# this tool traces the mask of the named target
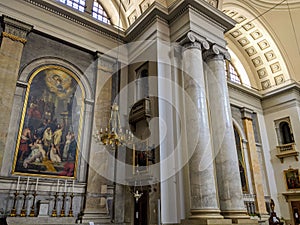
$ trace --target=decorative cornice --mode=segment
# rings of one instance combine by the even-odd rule
[[[204,52],[203,55],[204,60],[217,59],[223,60],[225,59],[230,60],[230,55],[226,49],[216,44],[213,44],[210,49]]]
[[[209,50],[209,44],[207,40],[203,37],[194,33],[195,32],[188,32],[184,39],[179,42],[181,46],[182,46],[187,49],[192,48],[197,48],[201,49],[203,48],[207,50],[208,48]]]
[[[15,35],[5,32],[2,32],[2,36],[10,39],[14,41],[20,42],[24,44],[28,41],[24,38],[19,37]]]

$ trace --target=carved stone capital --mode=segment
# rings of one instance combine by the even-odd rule
[[[180,43],[184,48],[188,49],[193,48],[197,48],[201,50],[202,48],[207,50],[208,48],[209,50],[209,44],[207,40],[203,37],[192,32],[188,32],[186,36]]]
[[[3,16],[4,30],[2,33],[3,37],[6,37],[14,41],[20,42],[24,44],[27,40],[26,39],[27,34],[32,30],[33,26],[30,25],[17,20],[7,16]]]
[[[210,49],[209,49],[203,53],[203,56],[204,60],[209,60],[213,58],[216,59],[224,60],[225,59],[230,60],[230,55],[226,49],[216,44],[213,44]]]

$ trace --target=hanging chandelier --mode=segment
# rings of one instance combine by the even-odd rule
[[[105,145],[110,145],[113,149],[117,146],[123,145],[133,140],[133,135],[130,131],[126,130],[124,133],[123,131],[120,120],[119,106],[115,103],[111,106],[111,113],[108,125],[105,129],[101,128],[100,129],[100,133],[98,130],[97,132],[94,136],[97,142],[101,143]]]

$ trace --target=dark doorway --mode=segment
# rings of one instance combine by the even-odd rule
[[[135,200],[135,207],[134,224],[137,225],[148,225],[148,203],[149,195],[148,191],[144,190],[142,195],[137,202]]]
[[[300,201],[293,201],[291,202],[293,217],[294,225],[299,225],[300,223]]]

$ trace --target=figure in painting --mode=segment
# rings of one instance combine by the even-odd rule
[[[72,138],[72,133],[73,132],[69,131],[66,136],[66,140],[65,145],[63,151],[62,158],[63,156],[63,161],[66,161],[67,159],[70,146],[70,145]]]
[[[75,139],[75,135],[74,132],[69,131],[66,136],[66,140],[65,145],[63,151],[63,160],[66,161],[73,161],[75,159],[77,144]]]
[[[31,132],[29,128],[27,127],[25,127],[22,132],[19,148],[20,155],[19,160],[23,160],[25,156],[26,157],[29,153],[29,146],[31,142]]]
[[[54,163],[60,163],[61,161],[61,159],[58,153],[58,151],[54,144],[51,144],[50,155],[50,160]]]
[[[46,152],[47,150],[48,154],[51,146],[52,140],[52,131],[50,127],[47,127],[45,131],[44,130],[43,139],[42,139]]]
[[[39,139],[38,139],[32,144],[31,145],[31,151],[28,157],[24,160],[23,164],[24,168],[28,168],[29,163],[36,162],[40,163],[41,162],[44,160],[46,160],[46,152],[43,148],[42,141]]]
[[[60,146],[62,138],[62,128],[60,124],[57,124],[57,127],[53,134],[53,142],[55,147],[59,150],[60,148]]]

